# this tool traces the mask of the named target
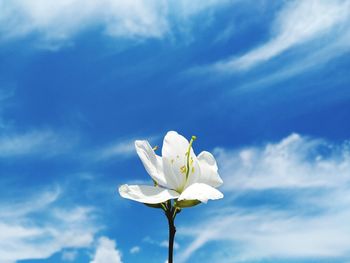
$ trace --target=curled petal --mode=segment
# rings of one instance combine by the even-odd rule
[[[213,187],[203,183],[194,183],[188,187],[183,191],[178,199],[178,201],[185,200],[199,200],[200,202],[207,203],[208,200],[214,200],[223,198],[223,194],[219,191]]]
[[[124,198],[130,199],[138,202],[150,204],[156,204],[164,202],[168,200],[177,198],[179,195],[178,193],[172,190],[167,189],[159,187],[150,186],[142,185],[128,185],[126,184],[119,187],[119,194]]]
[[[200,183],[204,183],[209,185],[213,187],[219,187],[223,182],[221,178],[218,173],[218,169],[216,161],[213,155],[206,151],[204,151],[199,154],[197,158],[199,163],[200,171],[201,171],[199,180],[197,181]]]
[[[167,183],[163,172],[162,158],[154,153],[154,151],[148,142],[144,140],[143,141],[139,140],[138,140],[136,141],[135,142],[135,146],[137,153],[139,156],[146,170],[153,180],[155,180],[159,185],[167,187]]]

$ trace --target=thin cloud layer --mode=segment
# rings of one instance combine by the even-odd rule
[[[138,0],[126,1],[119,0],[115,1],[111,0],[91,0],[87,1],[79,0],[69,0],[50,2],[43,0],[17,0],[9,2],[0,1],[0,34],[4,39],[22,37],[30,35],[38,35],[44,41],[57,43],[66,41],[73,36],[83,31],[93,28],[101,29],[108,35],[113,37],[132,38],[161,38],[166,34],[170,33],[172,27],[171,20],[185,21],[191,16],[195,15],[209,8],[211,8],[228,1],[208,1],[204,4],[200,1],[177,1],[173,2],[161,1],[142,1]]]
[[[271,38],[267,42],[256,48],[240,56],[221,61],[212,66],[217,70],[229,72],[231,71],[244,70],[249,69],[261,63],[268,61],[294,47],[302,44],[309,43],[313,40],[320,42],[322,37],[327,37],[327,42],[333,43],[338,41],[344,33],[348,32],[350,21],[350,4],[349,0],[327,1],[311,0],[313,1],[289,1],[276,16],[271,28]]]
[[[147,4],[141,1],[111,1],[107,0],[97,1],[66,0],[62,1],[51,2],[40,0],[35,0],[27,1],[17,0],[10,3],[2,2],[1,8],[2,12],[1,21],[8,21],[8,23],[2,23],[2,31],[5,36],[10,37],[19,37],[34,33],[42,34],[44,38],[51,39],[65,39],[90,26],[97,26],[102,25],[107,33],[112,35],[129,37],[136,36],[158,37],[164,33],[167,29],[166,21],[162,19],[166,10],[162,2],[152,1]]]
[[[266,258],[284,259],[303,258],[332,258],[337,259],[350,258],[350,229],[348,225],[350,218],[350,154],[348,141],[338,145],[323,140],[304,137],[296,134],[292,135],[277,143],[272,143],[259,147],[251,147],[237,151],[217,150],[218,161],[225,184],[227,205],[207,216],[207,220],[198,225],[182,229],[179,232],[192,237],[192,241],[179,256],[179,262],[185,262],[190,259],[193,253],[207,244],[213,242],[223,241],[222,255],[214,253],[213,257],[222,258],[222,262],[242,262],[248,260],[260,260]],[[264,205],[258,205],[253,203],[249,206],[239,207],[239,199],[253,194],[257,200],[265,200],[266,196],[271,196]],[[283,207],[275,205],[272,198],[276,198],[276,191],[283,200]]]
[[[30,200],[30,205],[24,201],[15,202],[11,207],[6,204],[0,204],[0,262],[14,263],[20,260],[37,259],[45,259],[58,252],[66,248],[87,248],[92,244],[95,234],[98,229],[93,220],[93,212],[92,208],[79,206],[72,207],[66,206],[63,208],[56,203],[60,194],[57,190],[54,191],[46,191]]]
[[[72,145],[74,140],[69,140],[69,143],[65,138],[63,134],[59,134],[54,132],[50,130],[33,130],[23,133],[11,133],[7,132],[0,135],[0,158],[7,158],[19,156],[34,155],[41,153],[45,153],[44,156],[50,156],[58,154],[67,151]]]
[[[62,254],[62,261],[74,262],[75,258],[76,260],[77,254],[78,254],[76,250],[67,250],[69,251],[64,251]]]
[[[229,151],[222,149],[216,149],[221,167],[221,172],[226,179],[224,186],[227,190],[237,191],[274,189],[283,188],[338,187],[350,181],[350,145],[348,141],[341,145],[336,145],[320,139],[314,139],[301,136],[297,134],[292,134],[278,143],[271,143],[262,148],[256,147],[250,147],[236,151]]]
[[[252,212],[236,210],[237,212],[214,218],[196,227],[196,230],[186,228],[181,230],[184,233],[188,232],[192,233],[193,240],[180,255],[178,259],[179,262],[189,262],[193,253],[200,253],[196,251],[210,242],[220,242],[222,249],[218,254],[214,253],[211,257],[220,259],[215,262],[244,262],[250,260],[260,260],[268,258],[281,259],[294,259],[307,258],[311,259],[330,258],[340,259],[345,258],[349,258],[350,251],[348,245],[350,241],[350,230],[346,223],[350,221],[350,213],[345,211],[336,213],[327,213],[316,216],[304,216],[299,214],[265,210]],[[212,262],[211,258],[206,262]]]
[[[125,157],[132,156],[135,152],[134,140],[124,140],[126,141],[121,141],[110,145],[105,147],[106,148],[101,149],[95,153],[96,159],[97,160],[107,160],[118,156],[120,157],[121,156]]]

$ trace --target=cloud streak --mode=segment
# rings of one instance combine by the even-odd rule
[[[221,165],[221,172],[226,178],[224,186],[227,190],[237,191],[242,190],[260,190],[284,188],[334,187],[338,187],[350,181],[350,145],[348,141],[341,145],[335,145],[324,140],[304,137],[297,134],[292,134],[278,143],[269,143],[264,148],[254,147],[249,147],[236,151],[229,151],[222,149],[217,149],[216,152]],[[335,175],[337,180],[333,180]]]
[[[72,207],[66,206],[63,208],[57,204],[60,191],[55,190],[53,191],[46,191],[39,195],[31,198],[30,205],[25,201],[18,201],[12,205],[17,209],[9,212],[9,206],[5,204],[0,204],[0,262],[13,263],[21,260],[32,259],[45,259],[65,248],[85,248],[90,246],[93,241],[94,235],[98,229],[95,225],[93,218],[93,209],[89,207],[78,206]]]
[[[342,144],[336,144],[323,140],[293,134],[277,143],[270,143],[257,147],[250,147],[235,151],[221,149],[217,150],[218,161],[225,184],[226,205],[211,212],[202,218],[208,218],[199,225],[194,225],[178,230],[184,235],[193,239],[179,255],[178,262],[185,262],[190,259],[193,253],[212,242],[221,242],[223,249],[212,256],[207,262],[220,258],[222,262],[245,262],[250,260],[275,259],[313,259],[328,258],[339,259],[350,258],[350,251],[348,245],[350,241],[350,229],[348,223],[350,219],[350,152],[349,141]],[[256,201],[246,205],[240,206],[240,200],[253,195]],[[283,198],[283,207],[276,205],[277,200]]]
[[[220,71],[228,71],[247,70],[262,63],[274,58],[292,48],[309,42],[313,40],[319,40],[323,37],[328,37],[328,40],[332,42],[336,41],[328,33],[336,34],[340,31],[346,30],[349,26],[350,12],[348,11],[350,7],[350,2],[346,0],[332,1],[323,1],[314,0],[310,1],[291,1],[287,3],[283,9],[279,11],[272,25],[271,32],[271,37],[269,41],[258,47],[240,56],[231,58],[217,63],[212,67]]]
[[[171,20],[175,20],[180,23],[187,21],[189,17],[194,16],[210,8],[213,8],[228,1],[220,0],[208,1],[204,4],[200,1],[156,1],[154,0],[145,2],[140,0],[125,1],[119,0],[91,0],[87,1],[79,0],[67,0],[52,2],[48,2],[44,0],[15,0],[10,2],[0,1],[0,8],[2,11],[0,15],[0,33],[3,39],[16,38],[31,35],[39,35],[44,42],[53,43],[67,42],[73,36],[79,33],[92,28],[101,28],[104,33],[112,37],[144,39],[147,38],[159,38],[171,33],[171,28],[177,24],[172,25]]]
[[[110,143],[104,147],[101,148],[88,154],[89,158],[94,159],[97,161],[103,161],[112,160],[118,157],[121,158],[125,158],[133,156],[137,156],[135,148],[135,141],[141,138],[134,138],[122,139],[115,141],[117,142]],[[154,141],[160,137],[158,136],[152,136],[147,139],[150,141]]]
[[[130,140],[121,141],[114,143],[111,144],[95,152],[95,159],[99,161],[104,160],[108,160],[115,157],[128,157],[136,153],[135,152],[134,140],[130,139]]]
[[[25,156],[38,154],[42,153],[46,156],[50,156],[58,154],[65,151],[70,148],[73,142],[71,139],[69,142],[61,135],[54,132],[50,130],[33,130],[23,133],[10,133],[8,132],[0,136],[0,158],[7,158],[19,156]]]

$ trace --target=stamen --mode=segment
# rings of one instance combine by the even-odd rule
[[[158,184],[156,180],[152,179],[155,187],[158,187]]]
[[[192,165],[193,159],[192,157],[191,160],[192,161],[190,164],[190,154],[192,145],[194,141],[195,139],[196,141],[196,136],[192,136],[190,141],[187,153],[186,152],[187,158],[187,162],[186,177],[186,182],[187,180],[189,175],[190,169],[190,165]]]

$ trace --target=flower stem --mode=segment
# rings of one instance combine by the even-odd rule
[[[173,263],[173,251],[174,241],[176,230],[175,224],[174,223],[177,210],[170,206],[166,212],[166,215],[168,220],[169,230],[169,237],[168,256],[168,263]]]

